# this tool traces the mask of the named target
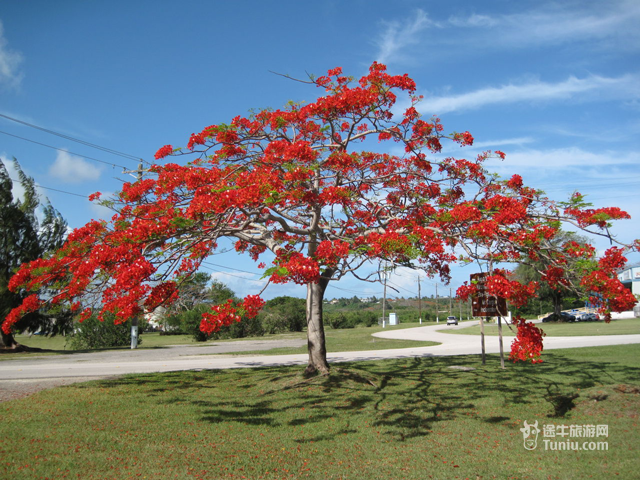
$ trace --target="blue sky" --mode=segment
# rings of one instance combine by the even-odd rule
[[[444,2],[410,0],[384,1],[181,1],[35,1],[8,1],[0,3],[0,114],[129,155],[118,156],[0,117],[0,154],[3,160],[15,157],[39,185],[65,191],[41,190],[74,228],[107,214],[79,195],[117,191],[126,177],[122,167],[136,169],[138,157],[149,161],[161,145],[185,146],[191,133],[259,107],[280,107],[290,100],[313,101],[319,91],[270,72],[278,72],[300,78],[341,65],[347,74],[360,76],[374,60],[387,64],[392,74],[409,73],[425,98],[419,109],[427,116],[440,115],[446,131],[470,131],[477,141],[473,148],[454,150],[456,156],[474,157],[481,150],[498,149],[507,153],[507,161],[494,163],[491,168],[505,177],[518,172],[529,185],[544,189],[552,199],[565,199],[576,189],[596,206],[620,206],[634,217],[617,225],[613,231],[624,242],[640,237],[640,3],[635,0],[587,1],[456,1]],[[231,254],[212,257],[207,268],[241,295],[256,293],[261,286],[251,261]],[[382,287],[343,280],[328,289],[326,297],[382,295]],[[401,271],[391,279],[400,296],[417,296],[417,274]],[[296,286],[270,286],[265,298],[286,294],[304,296],[304,288]],[[477,270],[470,267],[454,270],[453,289]],[[435,280],[422,280],[422,295],[434,294]],[[603,250],[609,243],[599,240],[595,244]],[[24,139],[46,144],[62,151],[35,144]]]

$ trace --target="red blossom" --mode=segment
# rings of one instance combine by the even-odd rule
[[[264,300],[257,295],[250,295],[244,298],[243,305],[242,305],[245,311],[245,315],[249,318],[254,318],[258,314],[265,304]]]
[[[532,322],[528,322],[523,318],[518,316],[514,318],[514,323],[517,327],[517,335],[511,346],[510,359],[515,362],[520,361],[535,363],[541,363],[540,355],[543,349],[543,337],[547,335]]]
[[[511,178],[507,183],[507,184],[511,189],[515,190],[519,190],[523,185],[523,180],[521,176],[516,174],[514,174]]]
[[[239,322],[242,318],[238,315],[236,307],[233,306],[233,302],[230,298],[226,303],[212,307],[211,311],[203,314],[200,329],[205,334],[209,335],[217,331],[224,326],[229,326],[235,322]]]
[[[166,145],[162,147],[155,153],[154,158],[157,160],[164,158],[168,156],[173,153],[173,147],[170,145]]]

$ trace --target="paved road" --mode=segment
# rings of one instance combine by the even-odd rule
[[[206,346],[179,346],[159,349],[123,350],[71,355],[31,357],[0,362],[0,389],[5,381],[12,381],[76,377],[85,379],[123,374],[193,370],[306,364],[307,354],[264,356],[231,356],[232,351],[241,351],[273,348],[272,341],[257,341],[243,341]],[[422,356],[443,356],[469,354],[481,354],[480,337],[473,335],[450,335],[437,330],[458,329],[476,323],[472,321],[449,327],[443,325],[377,332],[374,337],[414,340],[424,340],[440,342],[439,346],[372,351],[329,353],[329,362],[359,361]],[[640,343],[640,335],[618,335],[614,336],[551,337],[545,339],[545,349],[567,348],[621,344]],[[499,352],[498,337],[485,337],[487,354]],[[277,346],[296,346],[306,343],[302,340],[287,340],[285,344],[281,342]],[[513,336],[504,336],[504,350],[508,353]]]

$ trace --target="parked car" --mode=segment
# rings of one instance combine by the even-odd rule
[[[457,317],[453,316],[448,316],[447,319],[447,325],[458,325],[458,321]]]
[[[582,313],[575,319],[578,321],[583,321],[581,322],[588,321],[595,321],[599,320],[599,318],[597,314],[593,313]]]
[[[554,313],[542,319],[542,322],[546,323],[547,322],[574,322],[576,321],[576,317],[566,312],[560,312],[560,316]]]

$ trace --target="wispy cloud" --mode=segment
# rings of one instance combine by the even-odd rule
[[[8,43],[4,36],[4,28],[0,20],[0,83],[12,88],[18,88],[20,85],[23,78],[24,74],[21,68],[24,58],[21,53],[12,50],[8,47]]]
[[[438,26],[428,16],[423,10],[418,9],[412,18],[404,22],[395,21],[389,22],[385,22],[386,28],[376,43],[379,49],[379,51],[376,57],[377,61],[385,64],[403,57],[401,50],[405,47],[419,42],[419,34],[425,29],[430,26]]]
[[[424,49],[412,53],[410,46],[430,45],[430,51],[451,54],[453,49],[463,48],[466,54],[475,49],[508,50],[565,44],[573,42],[589,42],[593,49],[619,52],[640,49],[640,3],[636,0],[611,0],[604,5],[600,2],[581,1],[579,5],[568,2],[543,2],[536,8],[512,14],[474,13],[470,15],[455,15],[445,19],[433,19],[426,11],[419,9],[410,18],[383,22],[384,27],[375,42],[378,48],[377,60],[383,63],[408,62],[413,54],[423,55]],[[427,33],[430,26],[448,34],[434,36]]]
[[[547,168],[561,168],[578,167],[583,170],[593,167],[600,167],[618,165],[636,165],[640,164],[640,152],[636,151],[621,152],[617,151],[596,152],[586,151],[578,147],[569,147],[567,148],[562,148],[543,150],[532,149],[508,154],[505,166],[522,167]]]
[[[94,181],[98,180],[101,174],[101,169],[87,162],[81,158],[70,154],[65,151],[60,151],[57,155],[56,160],[49,170],[49,174],[65,183],[80,183],[88,181]]]
[[[503,23],[511,29],[510,40],[526,43],[532,42],[549,44],[573,40],[598,39],[620,37],[640,39],[637,26],[640,19],[640,4],[636,1],[628,1],[624,0],[609,2],[605,5],[599,3],[592,8],[583,10],[569,7],[545,8],[545,10],[504,17]],[[626,46],[638,48],[640,44]]]
[[[578,6],[567,3],[544,3],[536,9],[517,14],[453,16],[448,19],[446,26],[469,29],[476,29],[479,34],[492,44],[510,48],[543,44],[547,45],[574,41],[618,39],[625,39],[624,43],[618,47],[640,49],[640,30],[636,27],[640,21],[640,3],[634,0],[613,0],[606,4],[583,2]]]
[[[526,83],[516,84],[512,83],[495,87],[488,87],[461,94],[437,97],[425,95],[425,100],[419,104],[419,110],[426,115],[441,114],[457,111],[476,109],[490,105],[530,102],[542,102],[571,99],[581,101],[591,101],[599,99],[619,99],[630,100],[640,97],[640,78],[636,75],[626,75],[614,78],[593,75],[585,78],[570,77],[565,81],[554,83],[539,81],[531,81]]]
[[[245,297],[246,295],[255,294],[261,290],[266,283],[266,280],[259,280],[259,275],[237,271],[232,272],[234,273],[218,272],[211,272],[211,279],[219,281],[223,283],[231,289],[238,297]],[[288,294],[281,291],[288,287],[281,288],[279,294]],[[270,298],[269,293],[262,298]]]

